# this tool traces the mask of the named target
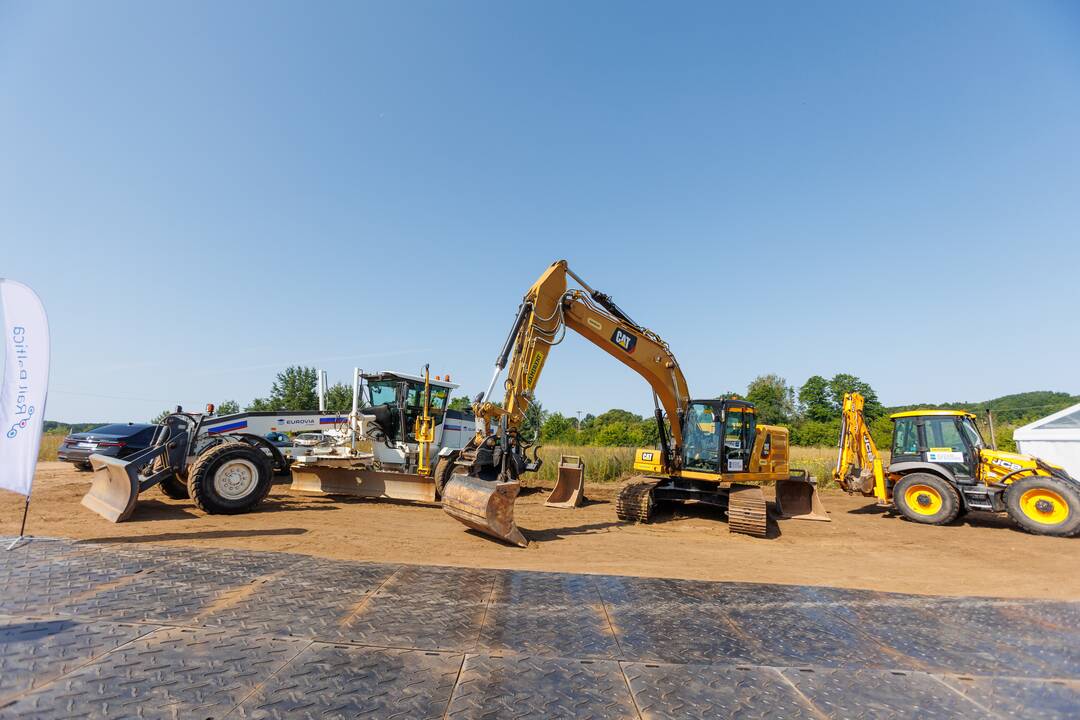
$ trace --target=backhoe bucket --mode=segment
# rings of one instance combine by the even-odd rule
[[[585,500],[584,487],[584,464],[580,457],[567,455],[560,458],[557,481],[555,486],[545,501],[545,506],[559,508],[573,508],[580,507]]]
[[[830,522],[831,519],[825,509],[817,488],[816,482],[812,480],[793,479],[776,481],[776,509],[782,519],[798,519]]]
[[[469,527],[490,536],[525,548],[529,543],[513,522],[514,502],[520,490],[519,482],[492,482],[465,475],[453,475],[442,491],[442,507],[448,514]]]
[[[93,454],[89,457],[93,470],[93,475],[90,488],[82,500],[82,505],[114,523],[126,520],[132,513],[137,503],[140,487],[137,468],[125,460]]]

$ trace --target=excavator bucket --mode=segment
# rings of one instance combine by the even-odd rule
[[[831,522],[830,518],[819,495],[816,482],[811,479],[793,479],[776,481],[776,509],[782,519],[798,519]]]
[[[126,520],[132,513],[137,503],[140,487],[140,482],[137,469],[133,464],[125,460],[93,454],[89,457],[93,470],[93,475],[90,488],[82,500],[82,505],[114,523]]]
[[[584,464],[579,456],[564,455],[560,457],[557,481],[555,486],[545,501],[545,506],[559,508],[573,508],[580,507],[585,500],[584,487]]]
[[[513,522],[514,502],[520,490],[519,482],[491,482],[465,475],[453,475],[444,488],[442,494],[443,509],[450,515],[467,526],[490,536],[521,547],[527,547],[528,541]]]

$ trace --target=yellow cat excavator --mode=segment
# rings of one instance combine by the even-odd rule
[[[620,519],[647,523],[657,502],[701,501],[725,509],[731,531],[764,537],[766,529],[766,505],[760,482],[777,482],[777,501],[782,517],[828,520],[813,482],[805,472],[788,469],[788,429],[757,423],[754,405],[740,400],[692,400],[679,364],[661,337],[630,319],[607,295],[591,288],[561,260],[550,266],[525,295],[509,335],[499,355],[488,390],[476,398],[477,434],[461,453],[442,494],[443,510],[464,524],[486,534],[523,547],[528,542],[514,523],[513,511],[521,474],[539,469],[536,439],[524,436],[522,426],[547,356],[571,329],[638,373],[652,388],[660,448],[636,450],[635,468],[645,473],[628,481],[619,492],[615,508]],[[493,390],[511,355],[502,407],[491,401]],[[581,287],[568,290],[568,276]]]
[[[864,397],[858,393],[849,393],[844,397],[839,452],[833,476],[845,491],[876,498],[880,506],[894,506],[903,516],[918,523],[943,525],[969,510],[1004,512],[1018,525],[1035,534],[1069,536],[1080,534],[1080,482],[1061,468],[1033,456],[986,448],[972,413],[956,410],[917,410],[892,414],[893,427],[890,462],[886,468],[864,418]]]

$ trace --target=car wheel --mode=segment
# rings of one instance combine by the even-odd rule
[[[92,471],[92,467],[91,463],[87,462],[79,462],[74,464],[75,470],[82,472],[87,472]]]

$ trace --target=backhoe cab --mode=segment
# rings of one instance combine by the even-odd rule
[[[879,505],[892,505],[908,519],[925,524],[946,524],[968,511],[1004,512],[1024,529],[1037,534],[1071,536],[1080,533],[1080,482],[1061,468],[1032,456],[991,449],[985,444],[972,413],[956,410],[914,410],[890,415],[893,425],[890,461],[886,468],[863,419],[863,397],[856,392],[845,396],[839,455],[834,477],[846,491],[876,497]]]

